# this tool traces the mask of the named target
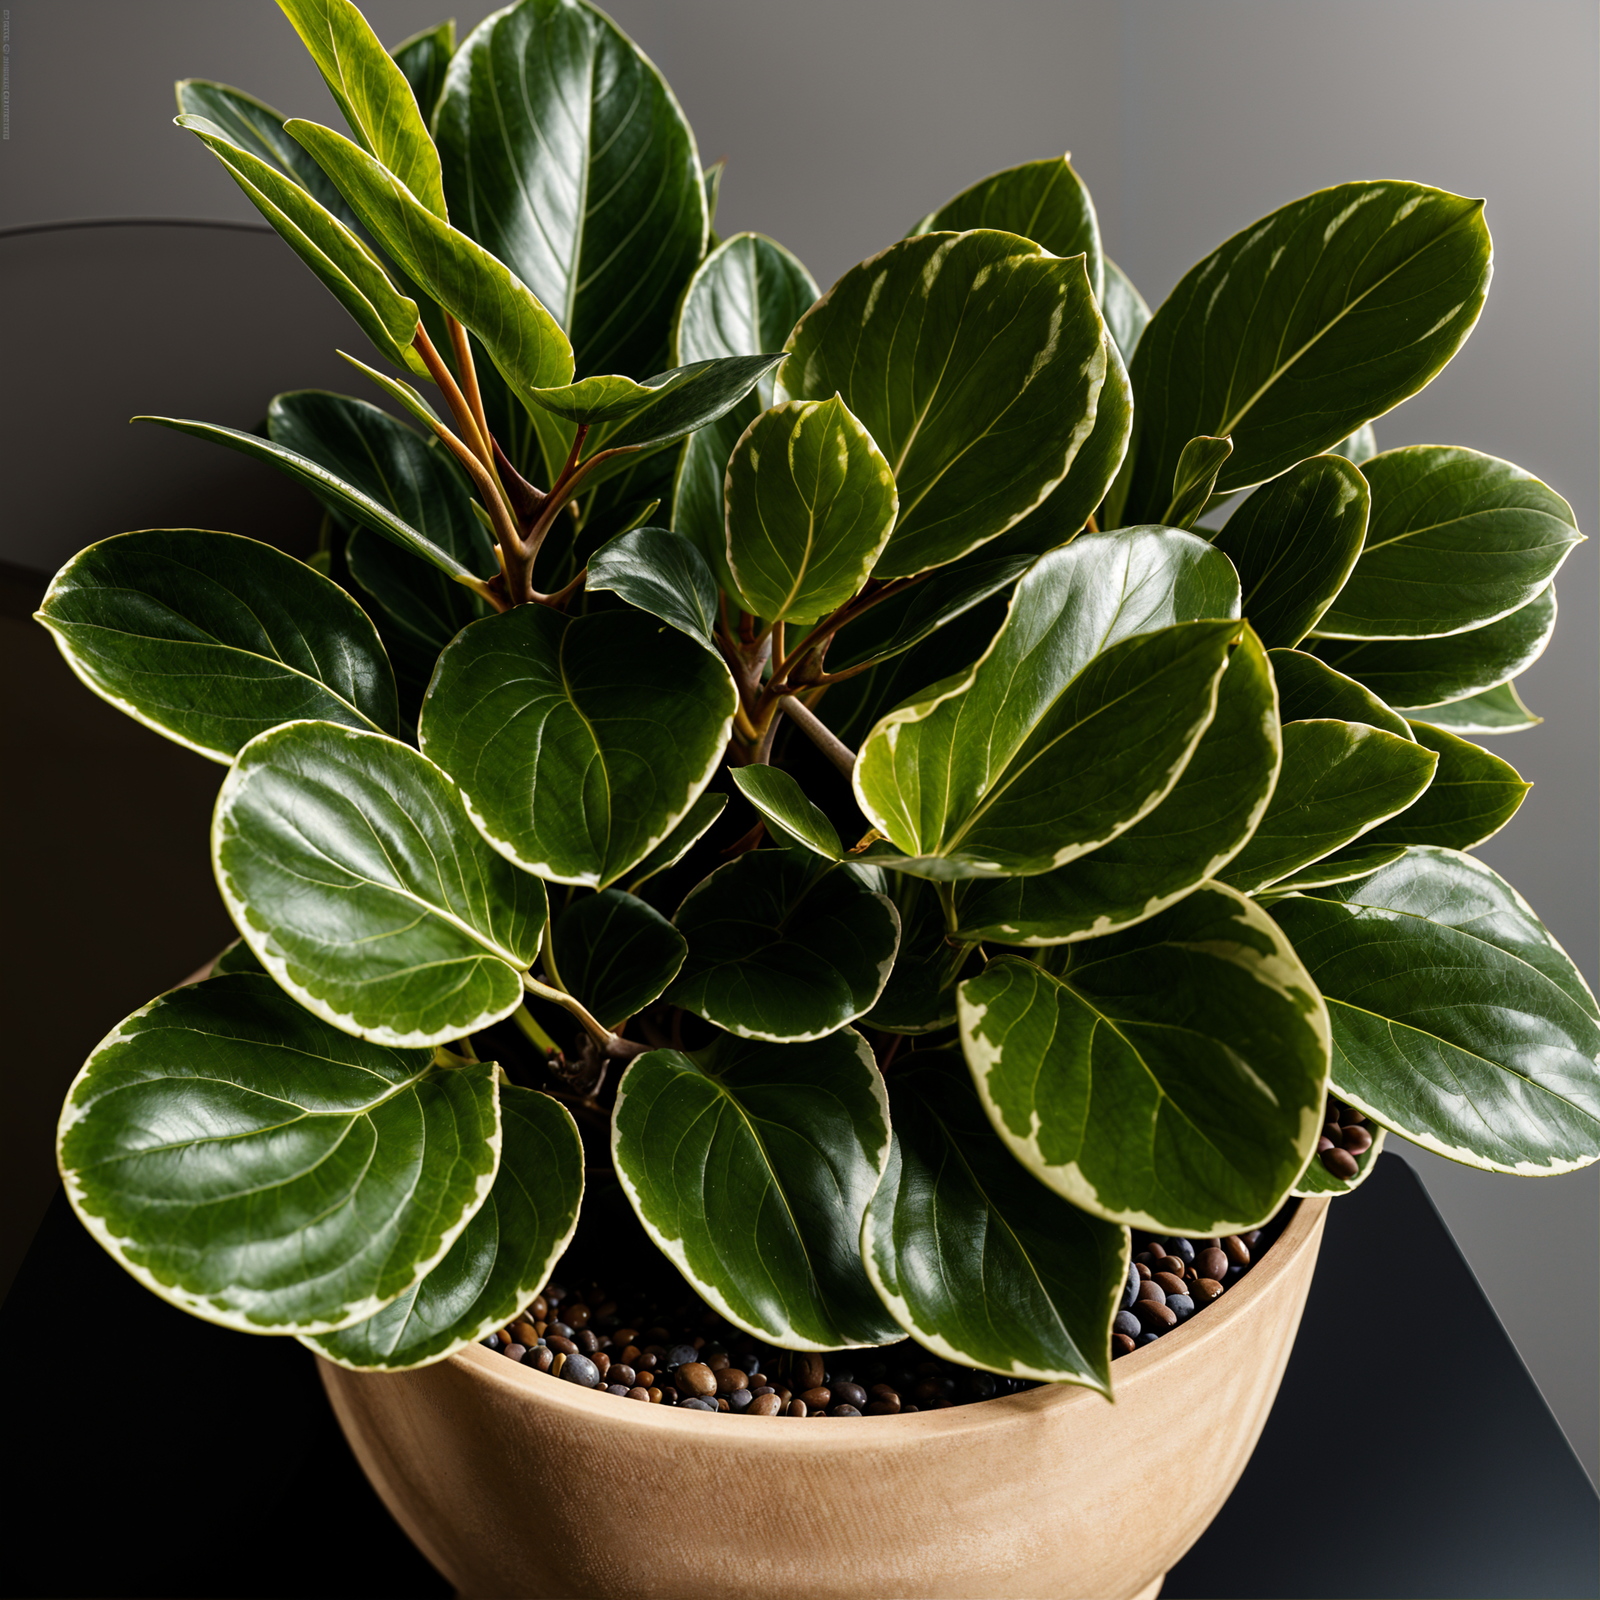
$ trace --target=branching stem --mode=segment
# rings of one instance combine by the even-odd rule
[[[549,986],[532,977],[529,972],[522,975],[523,986],[527,992],[557,1004],[571,1013],[604,1051],[610,1053],[616,1045],[626,1047],[627,1043],[598,1022],[580,1002],[563,990]]]
[[[790,691],[780,694],[778,705],[794,721],[813,743],[843,775],[848,781],[853,775],[857,756],[827,728],[825,724]]]

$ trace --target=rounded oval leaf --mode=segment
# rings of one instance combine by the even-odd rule
[[[554,921],[551,942],[562,986],[607,1028],[615,1030],[665,990],[682,966],[687,948],[683,935],[655,909],[632,895],[613,888],[575,898]]]
[[[1334,1040],[1332,1087],[1339,1097],[1406,1138],[1451,1159],[1488,1170],[1539,1175],[1570,1171],[1600,1158],[1600,1011],[1579,973],[1524,900],[1487,866],[1459,852],[1422,846],[1359,882],[1288,897],[1271,908],[1327,999]]]
[[[332,1333],[301,1336],[301,1341],[336,1364],[357,1370],[397,1371],[433,1362],[503,1326],[539,1292],[575,1233],[583,1190],[583,1149],[576,1125],[566,1109],[543,1093],[504,1084],[498,1089],[503,1130],[501,1161],[488,1195],[444,1257],[428,1274],[373,1316]]]
[[[1411,806],[1363,837],[1367,844],[1436,845],[1463,851],[1474,847],[1497,833],[1515,814],[1532,785],[1522,779],[1513,767],[1484,749],[1445,730],[1420,721],[1411,725],[1419,746],[1435,751],[1440,760],[1428,788]]]
[[[890,1094],[894,1138],[890,1161],[862,1228],[862,1254],[879,1294],[904,1327],[922,1346],[947,1359],[1018,1377],[1080,1384],[1110,1395],[1110,1332],[1128,1270],[1130,1248],[1127,1230],[1086,1213],[1041,1186],[993,1134],[958,1055],[930,1052],[911,1055],[892,1075]]]
[[[374,626],[348,594],[306,564],[243,536],[197,530],[149,530],[121,535],[82,550],[56,575],[36,616],[52,633],[70,668],[96,695],[179,744],[225,765],[255,735],[286,722],[309,717],[392,734],[399,726],[394,676]]]
[[[902,1330],[882,1309],[863,1268],[859,1247],[862,1219],[889,1154],[888,1108],[881,1075],[866,1041],[848,1028],[824,1040],[795,1044],[754,1044],[725,1036],[698,1059],[669,1049],[637,1057],[618,1084],[611,1148],[616,1171],[645,1230],[704,1299],[738,1327],[786,1348],[818,1351],[898,1342]]]
[[[893,902],[877,890],[878,875],[871,869],[849,865],[833,866],[803,847],[747,852],[716,870],[688,895],[673,920],[690,945],[687,960],[667,994],[668,1000],[744,1038],[784,1042],[820,1039],[868,1012],[884,990],[898,947],[900,924]]]
[[[1414,718],[1461,735],[1489,735],[1520,731],[1539,725],[1544,720],[1526,707],[1515,684],[1508,682],[1495,688],[1459,701],[1427,708],[1415,707],[1397,708],[1397,715],[1403,718]]]
[[[456,787],[428,758],[395,741],[318,722],[297,722],[259,737],[242,751],[218,795],[212,827],[212,860],[225,903],[244,939],[271,975],[313,1013],[343,1030],[399,1047],[445,1043],[513,1013],[523,1001],[522,975],[536,959],[548,912],[544,885],[497,856],[473,829]]]
[[[539,605],[525,605],[466,628],[442,654],[424,705],[419,729],[423,750],[459,784],[474,823],[497,851],[527,870],[559,882],[603,887],[626,874],[671,833],[715,773],[731,731],[736,692],[724,663],[681,632],[664,630],[654,618],[635,611],[571,618]]]
[[[1000,957],[960,987],[959,1006],[962,1046],[990,1120],[1011,1151],[1031,1172],[1074,1204],[1110,1221],[1193,1236],[1237,1232],[1270,1218],[1302,1174],[1319,1133],[1327,1088],[1329,1038],[1327,1010],[1294,949],[1262,909],[1232,889],[1210,883],[1151,920],[1082,947],[1063,978],[1017,957]]]
[[[848,271],[794,329],[778,382],[789,399],[826,399],[837,393],[874,439],[893,470],[899,496],[899,520],[874,570],[878,578],[908,576],[951,561],[1020,521],[1061,481],[1093,427],[1097,397],[1105,375],[1104,329],[1081,257],[1061,260],[1015,234],[981,231],[921,235],[895,245]]]
[[[497,1171],[501,1135],[494,1065],[437,1063],[433,1051],[393,1049],[335,1032],[263,977],[239,973],[174,990],[129,1017],[98,1046],[70,1088],[58,1128],[58,1157],[69,1201],[90,1232],[127,1270],[162,1298],[209,1321],[256,1333],[329,1332],[370,1316],[442,1260],[488,1193]]]

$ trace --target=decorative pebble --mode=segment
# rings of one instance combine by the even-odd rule
[[[565,1381],[576,1383],[587,1388],[596,1388],[600,1382],[600,1372],[594,1362],[580,1353],[567,1355],[558,1375]]]

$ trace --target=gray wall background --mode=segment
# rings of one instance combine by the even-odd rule
[[[610,11],[667,73],[697,130],[703,159],[730,158],[718,228],[768,231],[797,251],[824,285],[960,188],[1002,166],[1067,150],[1094,191],[1108,250],[1156,306],[1190,263],[1258,216],[1314,188],[1355,178],[1411,177],[1487,200],[1497,264],[1487,310],[1465,349],[1434,386],[1377,424],[1381,444],[1460,443],[1517,461],[1566,495],[1591,537],[1600,526],[1597,474],[1597,53],[1600,18],[1589,0],[1347,0],[1337,8],[1302,0],[988,0],[614,0]],[[171,127],[173,78],[190,74],[239,84],[284,110],[329,120],[331,101],[270,0],[14,0],[10,7],[10,139],[0,143],[0,229],[93,217],[259,220],[199,144]],[[1600,1172],[1524,1182],[1480,1174],[1406,1147],[1591,1475],[1600,1469],[1600,1355],[1595,1298]],[[1495,745],[1537,784],[1519,816],[1482,854],[1526,894],[1593,984],[1600,964],[1596,546],[1586,545],[1565,566],[1557,642],[1522,682],[1545,726]],[[366,10],[387,43],[437,20],[450,0],[373,0]],[[38,530],[5,516],[0,500],[0,559],[37,565]],[[1426,1307],[1426,1264],[1418,1263],[1418,1305],[1396,1309],[1397,1327],[1436,1337],[1438,1310]],[[82,312],[113,346],[128,308],[107,297]],[[258,345],[283,309],[267,301],[238,306]],[[0,439],[0,469],[13,485],[29,472]],[[29,307],[7,292],[3,317],[15,331]],[[464,32],[490,8],[470,3],[457,11]],[[227,341],[188,359],[228,362]]]

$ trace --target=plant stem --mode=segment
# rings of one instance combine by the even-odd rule
[[[560,1053],[559,1048],[551,1037],[545,1032],[525,1006],[519,1006],[511,1018],[528,1039],[546,1056]]]
[[[484,465],[493,473],[495,466],[492,438],[487,422],[466,330],[454,317],[446,313],[446,321],[466,402],[479,430],[482,439],[489,447]]]
[[[791,691],[778,697],[779,706],[801,729],[848,781],[853,777],[856,755],[825,726]]]
[[[629,1041],[622,1040],[599,1023],[580,1002],[563,990],[549,986],[533,978],[530,973],[523,973],[522,978],[523,986],[529,993],[553,1002],[571,1013],[604,1051],[609,1053],[616,1045],[626,1046]]]
[[[432,343],[423,325],[419,322],[413,344],[440,390],[474,454],[480,462],[492,467],[493,457],[485,432],[480,432],[478,420],[446,364]]]

